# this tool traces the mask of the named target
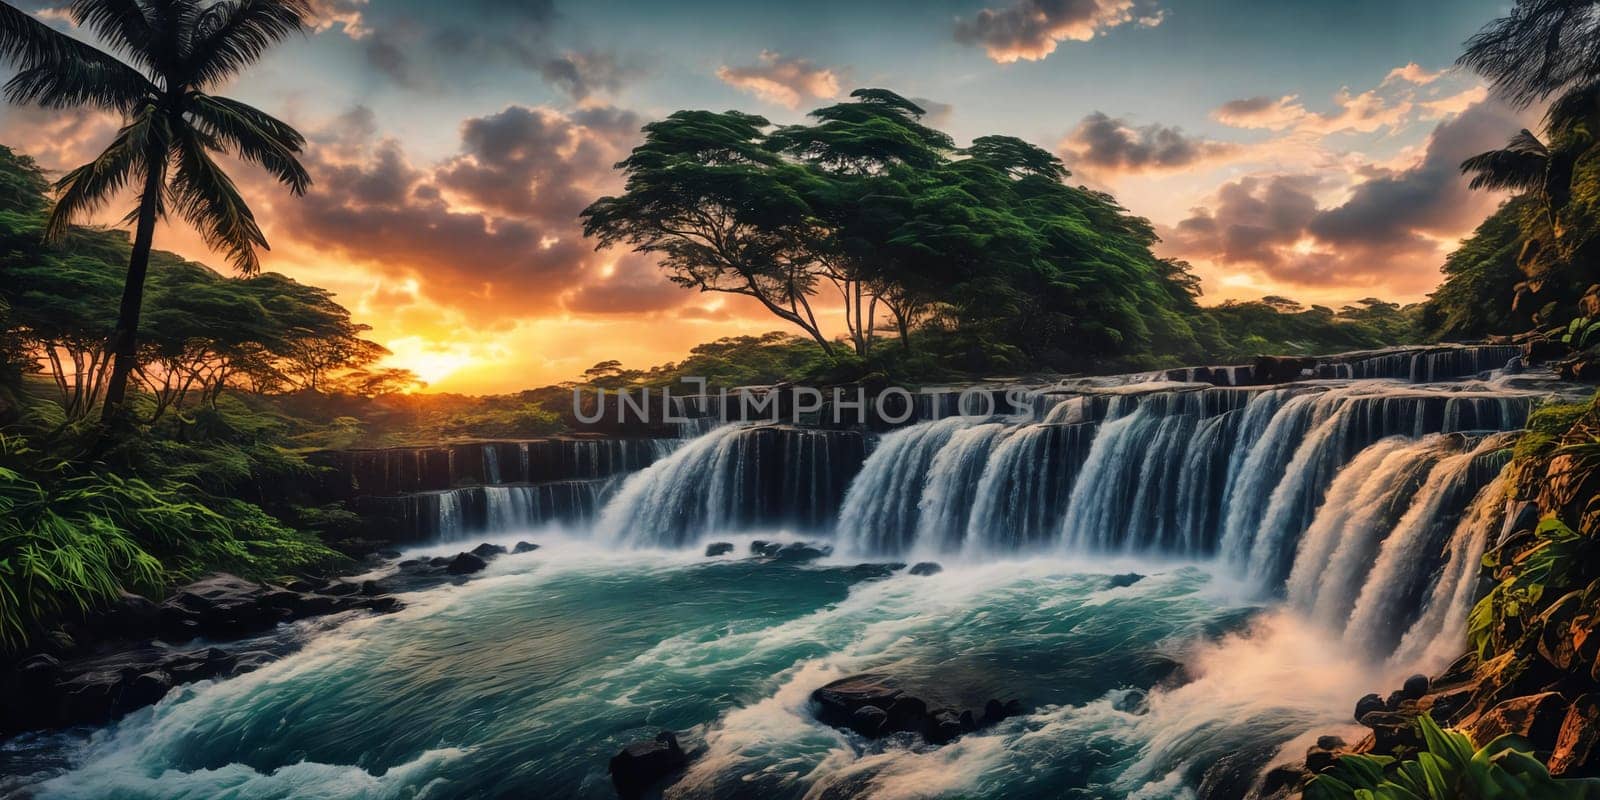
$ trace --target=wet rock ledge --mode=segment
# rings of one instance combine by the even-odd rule
[[[484,568],[507,548],[486,544],[454,556],[396,562],[399,553],[384,553],[367,564],[375,569],[390,567],[395,571],[377,580],[337,579],[318,581],[298,579],[280,585],[253,581],[226,573],[212,573],[180,588],[161,603],[127,592],[116,602],[78,622],[63,626],[38,652],[8,664],[0,663],[0,739],[28,731],[103,724],[159,700],[175,687],[197,681],[232,677],[250,672],[299,648],[303,638],[280,624],[327,616],[329,626],[342,620],[331,615],[350,613],[389,613],[404,607],[395,594],[449,581],[459,581]],[[538,548],[523,541],[514,551],[521,554]]]

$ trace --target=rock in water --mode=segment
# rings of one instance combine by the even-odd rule
[[[482,543],[473,549],[471,553],[483,559],[489,559],[507,552],[505,547],[488,543]]]
[[[518,541],[511,552],[514,554],[521,554],[536,551],[540,545],[524,541]]]
[[[662,730],[653,740],[632,742],[611,759],[608,765],[613,784],[620,797],[629,800],[642,796],[646,790],[684,767],[688,760],[674,733]]]
[[[797,542],[782,546],[768,554],[778,561],[809,561],[825,557],[831,554],[832,550],[831,546],[825,545],[820,546]]]
[[[919,576],[931,576],[942,572],[942,566],[933,562],[920,562],[909,568],[909,574]]]
[[[1108,580],[1108,588],[1120,588],[1130,586],[1146,577],[1137,573],[1125,573],[1127,574],[1113,575]]]
[[[815,690],[812,694],[818,720],[829,725],[850,730],[868,738],[876,738],[898,732],[917,733],[932,745],[946,744],[962,735],[1024,712],[1023,704],[1015,700],[1005,703],[990,699],[980,720],[972,712],[948,708],[931,708],[925,700],[907,693],[887,675],[868,673],[837,680]]]
[[[734,548],[732,543],[726,542],[714,542],[707,545],[704,553],[706,557],[715,557],[725,555],[732,552]]]
[[[471,553],[464,552],[459,554],[445,566],[448,573],[459,575],[474,573],[485,569],[487,564],[482,558]]]

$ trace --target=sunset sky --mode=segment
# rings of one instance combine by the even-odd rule
[[[334,290],[402,366],[418,371],[434,391],[503,392],[569,379],[601,359],[642,367],[679,358],[698,341],[783,327],[756,306],[672,286],[645,257],[595,250],[581,235],[576,214],[594,198],[621,188],[612,167],[638,140],[639,125],[682,108],[742,109],[784,124],[859,87],[884,87],[917,99],[960,144],[989,132],[1020,136],[1059,153],[1080,183],[1112,192],[1133,212],[1153,220],[1163,238],[1159,253],[1189,259],[1204,280],[1205,303],[1275,294],[1332,305],[1369,296],[1415,302],[1437,285],[1442,257],[1492,209],[1498,198],[1468,191],[1456,168],[1465,156],[1494,147],[1531,121],[1492,100],[1476,77],[1449,69],[1465,38],[1510,6],[1502,0],[1348,0],[1322,3],[1273,0],[1028,0],[798,3],[457,0],[317,0],[316,32],[277,49],[227,92],[291,121],[312,139],[306,159],[317,185],[297,200],[245,166],[235,172],[273,244],[263,267]],[[86,161],[108,142],[117,121],[95,114],[0,108],[0,140],[59,170]],[[166,228],[156,245],[221,267],[189,230]],[[60,3],[23,1],[18,5],[69,31]]]

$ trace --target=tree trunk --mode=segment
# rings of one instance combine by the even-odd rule
[[[115,357],[102,411],[102,422],[111,422],[121,414],[126,401],[127,384],[137,362],[136,337],[157,214],[157,208],[162,182],[162,163],[154,159],[147,162],[147,175],[141,196],[136,230],[115,330],[107,346]]]

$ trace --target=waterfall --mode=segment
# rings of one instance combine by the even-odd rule
[[[909,550],[918,529],[920,503],[927,474],[940,451],[959,431],[975,424],[978,420],[968,417],[951,417],[941,420],[916,424],[885,435],[863,465],[860,476],[851,486],[845,498],[836,527],[840,550],[862,556],[895,555]]]
[[[1466,500],[1475,496],[1485,483],[1482,456],[1500,453],[1511,443],[1502,437],[1488,437],[1475,447],[1442,459],[1433,467],[1409,509],[1383,541],[1371,571],[1359,595],[1345,629],[1345,642],[1374,654],[1390,653],[1400,640],[1429,590],[1428,579],[1438,576],[1440,553],[1459,513],[1464,510]],[[1486,536],[1488,531],[1478,531],[1473,535]],[[1495,465],[1504,466],[1503,458]]]
[[[1364,580],[1379,543],[1409,502],[1440,449],[1434,441],[1413,442],[1402,436],[1385,438],[1366,450],[1340,473],[1328,491],[1326,501],[1302,539],[1285,589],[1290,603],[1328,626],[1345,621],[1355,600],[1354,593]]]
[[[1494,509],[1483,493],[1504,461],[1506,434],[1522,425],[1539,392],[1472,380],[1447,383],[1407,383],[1470,371],[1503,355],[1486,349],[1440,348],[1364,356],[1328,365],[1400,377],[1304,381],[1278,388],[1218,385],[1245,376],[1234,369],[1193,372],[1216,383],[1173,383],[1172,372],[1109,379],[1076,379],[1032,391],[1024,417],[956,416],[914,423],[865,440],[863,433],[765,424],[723,424],[646,456],[592,442],[572,449],[580,472],[607,473],[618,460],[654,461],[622,480],[598,515],[595,535],[624,546],[681,547],[718,532],[783,528],[806,534],[833,534],[838,553],[859,558],[992,558],[1046,551],[1216,560],[1268,599],[1282,597],[1287,606],[1368,654],[1417,653],[1459,628],[1485,541],[1475,521]],[[522,492],[513,488],[486,497],[488,527],[524,525]],[[942,406],[954,393],[928,400]]]
[[[993,493],[980,491],[980,479],[983,475],[993,447],[1006,431],[1006,426],[999,423],[988,423],[958,429],[932,458],[917,504],[917,524],[913,541],[930,554],[948,552],[960,549],[966,535],[969,512],[974,512],[976,497],[989,497]]]
[[[436,495],[438,504],[436,535],[440,540],[449,541],[459,539],[463,535],[465,528],[461,497],[458,491],[445,491]]]
[[[489,484],[500,484],[502,479],[499,461],[499,455],[497,447],[492,442],[482,446],[482,452],[484,475],[485,482]]]
[[[627,478],[601,511],[597,526],[600,535],[618,543],[634,546],[675,547],[695,541],[708,532],[763,525],[791,525],[807,529],[826,524],[860,464],[864,446],[859,432],[729,424],[681,445],[674,452]]]
[[[1467,616],[1475,598],[1480,579],[1480,564],[1488,543],[1490,533],[1496,530],[1505,513],[1508,478],[1503,472],[1480,489],[1450,538],[1445,566],[1439,575],[1418,619],[1402,638],[1390,661],[1397,664],[1410,664],[1435,655],[1439,661],[1459,653],[1462,640],[1466,638]]]
[[[1007,436],[987,461],[975,491],[974,503],[965,534],[965,550],[972,555],[1009,552],[1052,543],[1073,479],[1084,460],[1096,428],[1090,424],[1048,424],[1026,425]]]

